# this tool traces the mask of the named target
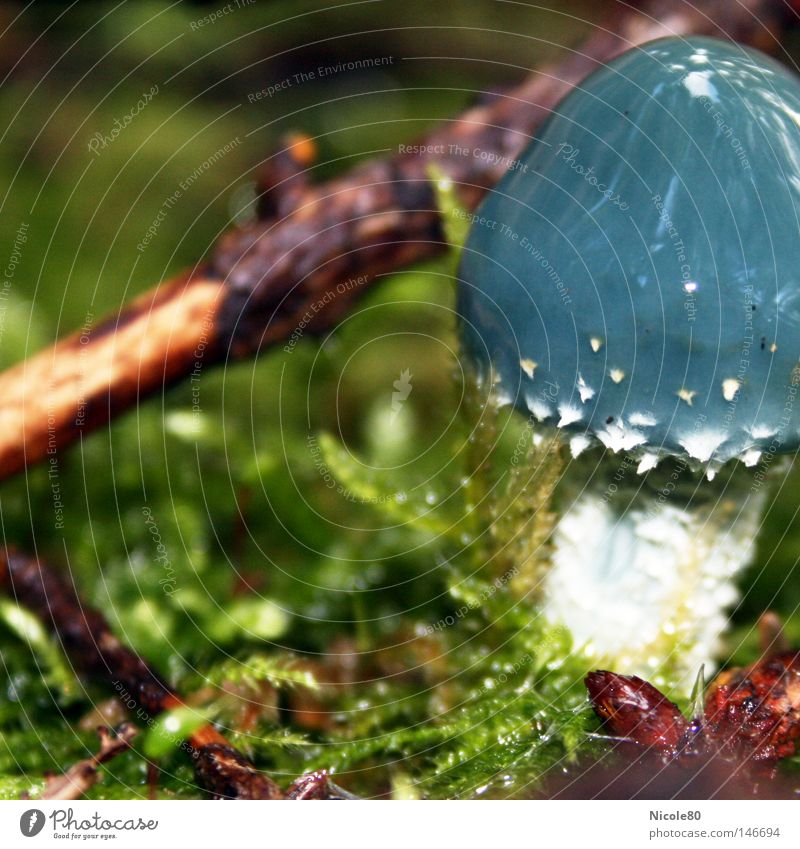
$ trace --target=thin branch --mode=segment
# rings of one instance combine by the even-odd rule
[[[774,51],[780,46],[777,37],[792,12],[785,0],[696,0],[692,2],[651,0],[639,4],[615,3],[607,27],[598,27],[580,47],[568,53],[560,62],[528,76],[519,85],[453,119],[424,138],[416,149],[365,163],[347,175],[316,186],[309,185],[306,172],[313,159],[313,142],[299,137],[269,160],[258,224],[230,232],[220,240],[208,262],[148,292],[122,311],[0,375],[0,480],[60,450],[151,394],[226,359],[247,357],[302,332],[319,332],[337,323],[376,278],[439,253],[444,247],[441,222],[427,174],[432,163],[453,179],[463,203],[472,209],[515,159],[560,99],[587,75],[625,49],[664,35],[715,34]]]
[[[110,684],[128,707],[134,707],[147,721],[166,710],[181,706],[185,703],[149,666],[144,660],[115,637],[103,615],[81,601],[71,583],[51,567],[33,558],[10,550],[0,552],[0,589],[39,616],[56,636],[76,669]],[[188,738],[186,746],[193,761],[198,782],[216,798],[279,799],[285,796],[276,783],[259,771],[209,723],[201,727]],[[76,767],[86,779],[84,765]],[[64,784],[59,792],[69,792]]]
[[[48,800],[75,800],[84,795],[100,778],[99,767],[130,748],[131,741],[137,736],[138,731],[134,725],[126,722],[121,725],[116,734],[106,727],[99,727],[98,732],[100,740],[100,749],[95,755],[77,762],[62,775],[47,778],[45,789],[40,798]]]

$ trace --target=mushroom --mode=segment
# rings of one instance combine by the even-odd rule
[[[666,668],[687,680],[715,656],[736,591],[733,579],[750,557],[764,501],[767,472],[800,443],[800,335],[800,84],[796,76],[763,54],[712,38],[665,38],[629,51],[593,74],[561,104],[474,217],[459,269],[458,299],[463,345],[480,381],[490,375],[496,402],[523,410],[536,428],[556,428],[573,455],[558,488],[562,514],[553,536],[552,564],[541,591],[545,616],[570,628],[575,643],[596,658],[611,658],[629,672],[649,675]]]

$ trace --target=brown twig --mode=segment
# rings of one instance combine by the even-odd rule
[[[142,296],[121,313],[0,375],[0,480],[56,452],[145,397],[227,358],[241,358],[288,339],[303,323],[304,332],[318,332],[335,324],[378,276],[436,254],[444,248],[441,222],[428,178],[431,163],[454,180],[463,203],[472,209],[488,188],[494,185],[563,95],[600,65],[627,48],[664,35],[714,34],[773,50],[779,46],[775,35],[791,12],[784,0],[697,0],[693,2],[652,0],[640,4],[616,3],[607,26],[597,28],[587,41],[557,64],[530,75],[517,86],[462,114],[421,140],[421,152],[403,152],[366,163],[345,176],[312,187],[305,175],[314,153],[312,141],[298,136],[270,160],[262,180],[261,221],[222,237],[208,262]],[[486,158],[471,155],[480,148]]]
[[[100,779],[99,767],[130,748],[131,741],[137,736],[138,731],[132,723],[123,723],[115,734],[108,727],[100,727],[97,732],[100,739],[100,749],[95,755],[77,762],[61,775],[47,778],[45,789],[40,798],[48,800],[72,800],[80,798]]]
[[[71,583],[55,570],[35,559],[12,551],[2,551],[0,555],[0,588],[40,617],[57,637],[76,669],[111,684],[127,706],[135,708],[138,716],[149,722],[161,712],[184,705],[182,699],[164,683],[145,661],[115,637],[103,615],[82,603]],[[187,748],[193,760],[198,783],[217,798],[262,799],[279,799],[285,797],[276,783],[259,771],[211,725],[204,725],[187,739]],[[85,775],[85,761],[72,768]],[[69,792],[65,784],[60,792]]]

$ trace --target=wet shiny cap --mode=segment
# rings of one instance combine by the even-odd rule
[[[459,273],[459,305],[465,349],[483,375],[492,373],[500,399],[568,432],[574,455],[594,444],[638,454],[643,472],[666,456],[683,456],[712,470],[733,457],[753,466],[762,454],[796,451],[800,438],[800,78],[763,54],[712,38],[668,38],[630,51],[595,73],[565,99],[474,216]]]

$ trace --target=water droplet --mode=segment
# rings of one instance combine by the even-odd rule
[[[646,453],[642,457],[638,465],[637,470],[638,474],[643,474],[657,466],[659,458],[656,454]]]
[[[745,451],[741,457],[743,464],[748,467],[753,467],[758,463],[763,453],[757,449],[750,449]]]
[[[570,440],[570,450],[573,458],[576,458],[591,445],[591,441],[588,436],[581,434],[574,437]]]
[[[578,421],[582,418],[583,414],[580,409],[568,405],[564,405],[559,408],[560,417],[557,427],[565,427]]]
[[[728,378],[722,382],[722,388],[723,396],[726,401],[733,401],[737,394],[741,385],[739,380],[732,378]]]
[[[582,376],[579,375],[578,382],[578,389],[581,400],[584,403],[592,398],[595,394],[595,390],[588,386],[585,382]]]
[[[679,444],[687,451],[690,456],[702,462],[708,461],[714,452],[719,446],[723,440],[723,435],[711,431],[699,433],[693,433],[683,439],[679,440]]]
[[[755,440],[764,440],[769,439],[775,435],[777,431],[774,427],[767,425],[761,424],[752,428],[751,435]]]

